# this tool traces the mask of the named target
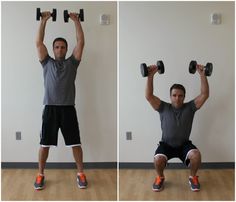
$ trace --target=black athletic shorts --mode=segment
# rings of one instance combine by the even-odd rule
[[[44,147],[55,146],[57,146],[58,136],[58,131],[60,127],[60,129],[64,138],[64,139],[66,146],[70,146],[72,147],[81,145],[80,136],[79,126],[77,118],[76,111],[74,106],[58,106],[46,105],[43,112],[42,121],[42,127],[40,141],[40,145]]]
[[[177,158],[181,159],[182,162],[186,164],[186,166],[188,166],[190,162],[189,158],[188,160],[187,157],[189,152],[194,149],[196,149],[198,148],[194,145],[193,145],[191,141],[186,142],[186,143],[179,147],[171,147],[171,146],[167,144],[160,140],[159,145],[155,152],[155,156],[160,155],[165,156],[165,157],[167,161],[173,158]]]

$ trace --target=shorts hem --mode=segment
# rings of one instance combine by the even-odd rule
[[[50,147],[57,147],[57,145],[45,145],[41,144],[41,147],[45,147],[43,148]]]
[[[167,161],[168,161],[168,157],[164,154],[158,153],[159,154],[155,154],[154,157],[154,158],[158,156],[159,155],[160,156],[164,156],[166,160]]]
[[[80,144],[67,145],[66,146],[66,147],[70,147],[81,146],[81,142]]]

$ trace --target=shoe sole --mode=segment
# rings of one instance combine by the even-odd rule
[[[79,186],[79,185],[77,186],[81,189],[86,189],[88,187],[86,186]]]
[[[34,187],[34,189],[39,191],[44,189],[46,187],[36,187],[38,188]]]
[[[83,186],[79,185],[79,180],[77,178],[77,184],[80,189],[86,189],[87,187],[88,186]]]
[[[191,187],[191,182],[189,181],[190,186],[191,190],[191,191],[195,192],[199,192],[200,190],[201,189],[196,189],[198,188],[194,189]]]
[[[159,192],[163,190],[164,189],[164,185],[161,189],[153,189],[153,188],[151,189],[155,192]]]

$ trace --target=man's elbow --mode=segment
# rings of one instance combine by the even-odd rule
[[[202,97],[203,103],[205,103],[205,102],[209,97],[209,93],[205,93],[207,94],[203,94]]]
[[[35,43],[35,44],[37,48],[41,45],[40,44],[37,40]]]
[[[210,91],[206,92],[204,96],[205,96],[205,99],[208,99],[209,97],[209,92]]]
[[[148,102],[149,102],[153,99],[153,95],[147,94],[146,93],[145,97]]]

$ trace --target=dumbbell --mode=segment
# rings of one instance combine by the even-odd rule
[[[204,65],[204,71],[206,76],[211,76],[213,69],[213,64],[211,63],[207,63],[205,67]],[[194,74],[195,74],[196,70],[197,62],[195,61],[191,61],[189,65],[189,73]]]
[[[42,16],[42,14],[40,8],[37,8],[36,13],[36,20],[39,21],[41,16]],[[55,9],[53,9],[51,15],[52,17],[52,21],[56,21],[57,14],[57,10]]]
[[[143,62],[140,66],[142,76],[144,77],[148,76],[148,68],[146,64],[144,63]],[[163,74],[165,70],[164,65],[164,63],[160,60],[161,61],[157,61],[157,63],[156,63],[159,74]]]
[[[82,9],[80,9],[80,13],[77,13],[78,17],[79,20],[80,18],[80,21],[84,21],[84,10]],[[70,15],[69,17],[69,13],[68,10],[64,10],[64,22],[68,22]]]

